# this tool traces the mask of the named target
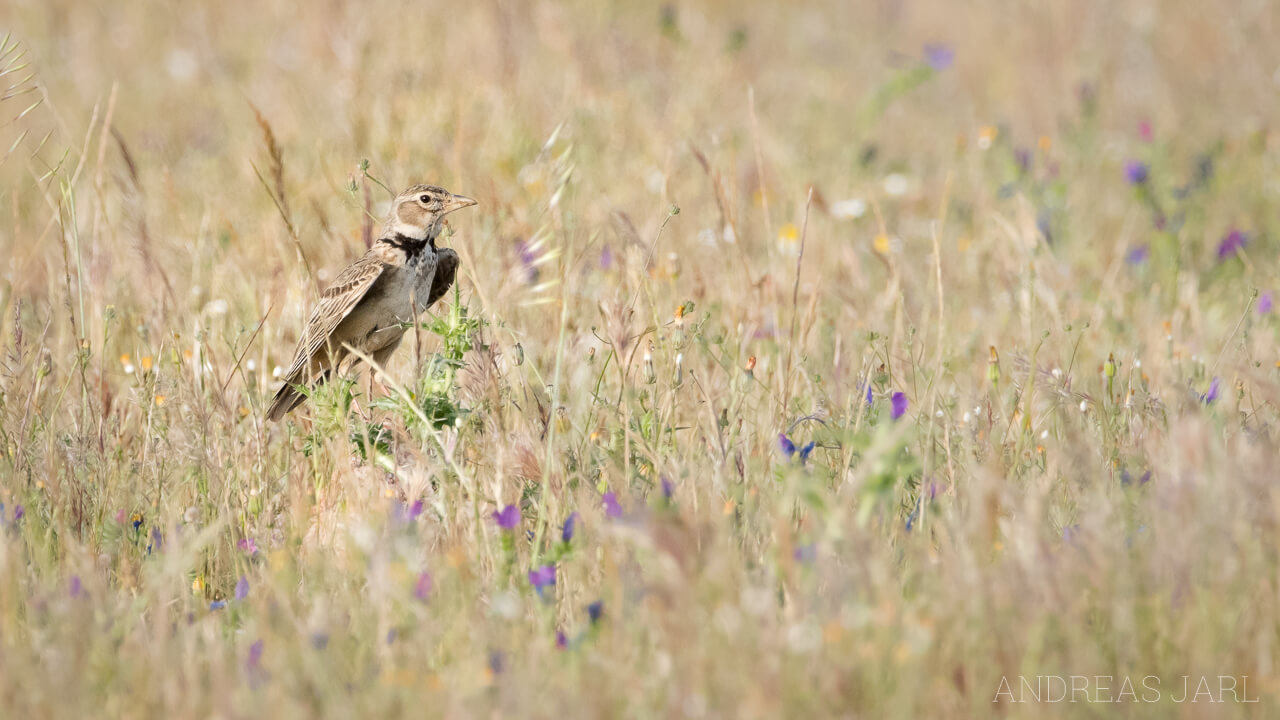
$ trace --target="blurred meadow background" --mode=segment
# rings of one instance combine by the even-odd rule
[[[0,5],[0,263],[0,714],[13,717],[745,717],[1266,717],[1280,705],[1280,489],[1277,474],[1280,127],[1280,7],[1267,0],[748,2],[203,2],[11,0]],[[385,392],[356,379],[327,387],[280,425],[261,418],[319,290],[364,249],[395,189],[431,181],[481,202],[449,219],[462,265],[455,292],[430,311],[394,360]],[[1159,703],[993,704],[1001,679],[1042,674],[1161,678]],[[1247,703],[1175,703],[1182,675],[1245,678]]]

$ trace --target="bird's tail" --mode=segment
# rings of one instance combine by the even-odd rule
[[[270,421],[279,421],[288,413],[304,402],[309,394],[300,390],[301,378],[289,377],[276,393],[267,411],[266,416]],[[321,386],[329,379],[331,369],[325,369],[313,382],[311,389]]]

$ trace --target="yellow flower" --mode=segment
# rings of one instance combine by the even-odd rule
[[[998,135],[998,129],[994,126],[989,125],[980,129],[979,133],[978,144],[980,149],[986,150],[991,147]]]
[[[150,356],[144,356],[141,360],[141,366],[144,371],[150,371],[153,365],[153,358]]]
[[[1038,144],[1039,149],[1043,151],[1047,151],[1051,149],[1052,145],[1052,139],[1047,135],[1043,135],[1039,137]]]
[[[201,595],[205,588],[205,583],[202,576],[197,576],[193,579],[191,587],[193,595]]]
[[[128,353],[120,355],[119,360],[121,365],[127,365],[131,364],[131,357]]]
[[[799,235],[799,229],[792,223],[787,223],[780,228],[778,236],[780,242],[785,243],[794,243],[798,241]]]
[[[888,235],[878,234],[874,240],[874,249],[879,253],[883,255],[888,253],[890,248]]]
[[[155,404],[158,406],[163,406],[166,401],[166,396],[157,394],[155,397]]]

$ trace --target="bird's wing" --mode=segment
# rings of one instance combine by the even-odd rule
[[[319,302],[312,313],[306,329],[301,338],[291,366],[284,375],[289,381],[298,382],[297,375],[305,370],[314,356],[326,347],[330,337],[338,326],[351,312],[383,273],[387,266],[378,256],[367,254],[341,271],[332,285],[323,292]]]
[[[428,308],[435,303],[448,292],[454,281],[459,263],[458,255],[453,249],[443,248],[436,251],[436,265],[427,304]]]

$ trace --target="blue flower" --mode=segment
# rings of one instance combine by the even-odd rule
[[[903,392],[894,392],[891,398],[891,419],[896,420],[902,417],[908,408],[909,402],[906,396]]]
[[[212,601],[209,606],[210,611],[215,611],[220,610],[226,608],[227,604],[225,601]]]
[[[568,544],[572,539],[575,533],[576,523],[579,514],[574,510],[567,518],[562,527],[562,542]]]
[[[1125,262],[1130,265],[1139,265],[1145,263],[1149,256],[1149,245],[1143,244],[1130,249],[1125,258]]]
[[[1212,378],[1208,392],[1200,396],[1201,401],[1205,404],[1211,404],[1216,401],[1219,395],[1220,385],[1219,377],[1216,376]]]
[[[603,614],[603,603],[600,599],[591,603],[587,606],[587,610],[590,622],[593,625],[597,624],[602,618]]]
[[[1218,260],[1221,261],[1233,256],[1245,247],[1249,239],[1247,235],[1238,230],[1233,229],[1225,236],[1219,244],[1217,251]]]
[[[660,479],[661,483],[662,493],[665,499],[669,500],[673,497],[674,489],[672,481],[664,475]]]
[[[604,494],[602,499],[607,518],[618,518],[622,516],[622,508],[618,501],[615,492],[608,492]]]
[[[935,43],[925,44],[923,50],[926,62],[934,71],[942,71],[952,66],[954,59],[954,50],[946,45]]]
[[[1138,160],[1129,160],[1125,165],[1125,175],[1128,182],[1132,185],[1143,185],[1149,180],[1149,169],[1146,164]]]
[[[529,581],[540,596],[545,588],[556,585],[556,570],[554,565],[545,565],[529,571],[528,576]]]
[[[250,587],[246,576],[241,575],[235,587],[234,596],[237,601],[243,601],[248,595]]]
[[[520,523],[522,518],[520,510],[516,505],[508,505],[500,511],[496,511],[492,513],[492,517],[501,529],[510,531],[516,528]]]
[[[865,400],[866,404],[870,407],[873,403],[873,394],[871,384],[869,381],[866,385]]]
[[[795,454],[797,450],[793,442],[783,433],[779,433],[778,438],[780,448],[784,456],[789,459]]]

